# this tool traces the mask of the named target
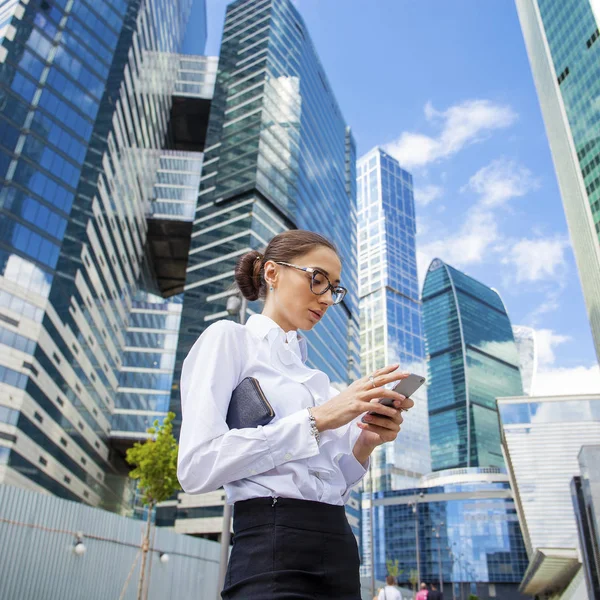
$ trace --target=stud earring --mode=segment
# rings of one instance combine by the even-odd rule
[[[271,287],[269,288],[271,292],[274,290],[273,286],[269,286]]]

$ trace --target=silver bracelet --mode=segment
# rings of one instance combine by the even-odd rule
[[[316,420],[313,415],[311,407],[307,407],[307,412],[308,410],[311,432],[311,434],[315,437],[317,444],[320,444],[320,433],[317,427]]]

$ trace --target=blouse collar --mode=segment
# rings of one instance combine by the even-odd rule
[[[262,339],[268,336],[273,336],[281,339],[281,341],[288,343],[288,348],[298,355],[304,364],[308,355],[306,338],[300,334],[295,330],[291,330],[286,333],[277,323],[267,316],[260,314],[254,314],[247,319],[246,326],[250,331]]]

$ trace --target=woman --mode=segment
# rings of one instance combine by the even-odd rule
[[[247,300],[265,299],[263,314],[251,316],[245,326],[224,319],[209,326],[196,342],[184,362],[181,379],[182,421],[177,475],[186,493],[205,493],[224,486],[228,503],[234,503],[234,542],[222,597],[226,599],[262,600],[331,598],[356,600],[360,598],[358,551],[343,506],[352,488],[366,473],[370,454],[378,445],[395,439],[402,423],[401,411],[412,407],[414,402],[382,386],[406,377],[393,364],[353,383],[340,394],[331,387],[326,373],[307,367],[306,341],[297,330],[311,330],[332,306],[340,303],[347,291],[339,285],[342,265],[335,247],[326,238],[308,231],[288,231],[274,237],[263,254],[252,250],[241,257],[234,272],[237,285]],[[232,391],[248,375],[257,379],[276,416],[267,426],[230,430],[225,422]],[[328,345],[347,344],[345,339],[326,339],[319,349],[325,356]],[[393,398],[394,408],[378,404],[381,398]]]

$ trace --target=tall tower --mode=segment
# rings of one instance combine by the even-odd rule
[[[361,374],[366,375],[386,365],[397,362],[401,369],[425,375],[425,352],[417,274],[415,238],[416,231],[412,176],[400,167],[397,161],[379,148],[375,148],[358,160],[357,167],[361,338]],[[371,472],[375,492],[416,486],[417,479],[431,470],[428,424],[427,395],[424,387],[414,394],[415,406],[405,417],[400,436],[394,444],[387,444],[377,449],[372,458]]]
[[[600,93],[600,79],[597,74],[600,63],[600,39],[598,2],[587,0],[515,0],[532,71],[538,94],[578,269],[597,355],[600,361],[600,105],[597,100]]]
[[[199,178],[198,155],[184,157],[176,132],[169,129],[181,65],[179,56],[192,0],[82,0],[63,2],[51,0],[40,2],[0,2],[0,314],[0,482],[52,493],[68,499],[127,511],[127,469],[120,454],[129,443],[146,436],[147,422],[167,414],[181,298],[172,298],[185,279],[165,254],[157,254],[160,231],[169,220],[171,250],[181,233],[181,244],[189,243],[191,219],[182,206],[197,199],[183,197],[186,178]],[[198,22],[198,37],[205,38],[205,22]]]
[[[428,390],[430,439],[433,471],[462,467],[505,467],[501,449],[496,401],[496,397],[523,394],[518,354],[510,322],[503,303],[498,292],[435,258],[428,269],[423,290],[423,315],[428,358],[429,385]]]
[[[175,382],[179,379],[182,362],[195,340],[214,319],[227,317],[226,302],[232,291],[234,267],[239,256],[253,248],[262,249],[273,236],[287,229],[306,229],[322,233],[336,244],[342,259],[342,284],[350,290],[343,303],[328,311],[322,323],[306,335],[310,347],[308,363],[327,373],[333,383],[345,384],[359,376],[357,263],[356,254],[355,146],[302,18],[290,0],[238,0],[227,7],[216,86],[210,114],[202,178],[193,229],[184,298],[182,324],[177,355]],[[179,389],[174,385],[171,407],[180,416]],[[261,312],[262,303],[250,303],[249,311]]]

